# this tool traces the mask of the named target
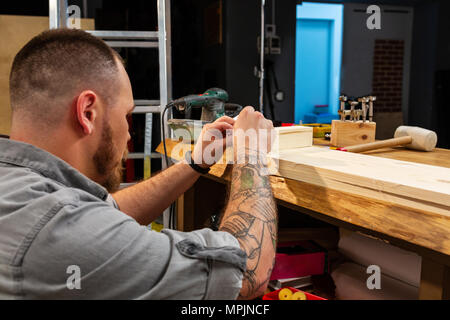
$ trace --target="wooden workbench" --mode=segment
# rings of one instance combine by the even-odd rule
[[[441,215],[389,202],[368,198],[345,192],[331,189],[281,177],[270,176],[274,196],[279,204],[341,228],[362,232],[384,240],[394,245],[417,253],[422,256],[422,268],[419,298],[424,299],[450,299],[450,215]],[[432,152],[423,152],[408,150],[401,148],[386,148],[365,153],[374,156],[414,162],[450,168],[450,150],[442,149],[436,149]],[[224,164],[215,164],[206,178],[226,184],[230,181],[232,166]],[[187,222],[193,214],[193,208],[187,208],[187,211],[177,217],[183,231],[183,224]],[[322,139],[314,139],[314,144],[328,147],[328,142]],[[167,140],[168,155],[178,142]],[[186,197],[193,197],[188,192],[180,203],[189,201]],[[173,155],[176,161],[182,159],[183,155]],[[156,151],[163,153],[162,144]]]

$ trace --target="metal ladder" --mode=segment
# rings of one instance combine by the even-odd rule
[[[160,100],[135,100],[135,108],[133,113],[138,114],[145,114],[145,128],[144,153],[129,153],[128,159],[144,159],[144,179],[150,178],[150,164],[151,158],[162,158],[162,169],[166,168],[166,163],[164,157],[159,154],[151,151],[152,113],[159,113],[161,122],[161,139],[162,137],[162,124],[165,123],[165,138],[169,138],[169,130],[167,124],[167,119],[169,116],[166,112],[164,121],[162,121],[162,112],[164,108],[172,98],[171,57],[171,37],[170,14],[170,0],[157,0],[158,31],[111,31],[85,30],[91,34],[104,40],[111,48],[158,48],[159,52],[159,69],[160,91]],[[49,0],[49,13],[50,29],[65,27],[67,26],[68,12],[67,14],[68,5],[67,0]],[[163,220],[164,226],[168,227],[169,212],[168,208],[164,213]],[[120,187],[126,187],[136,183],[123,183]]]

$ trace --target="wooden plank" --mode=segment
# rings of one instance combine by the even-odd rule
[[[11,112],[9,98],[9,74],[13,60],[18,51],[32,38],[42,32],[49,28],[49,17],[44,17],[5,15],[0,15],[0,36],[2,43],[2,47],[0,51],[0,134],[5,134],[9,135],[10,131]],[[81,19],[81,25],[82,29],[92,30],[96,27],[93,19]]]
[[[450,169],[442,167],[432,166],[403,161],[338,151],[317,147],[294,149],[281,151],[277,154],[271,154],[277,162],[278,175],[289,178],[337,190],[344,190],[350,193],[416,208],[439,214],[450,216]]]
[[[429,259],[423,258],[422,261],[421,280],[419,292],[419,299],[426,300],[438,300],[443,299],[450,300],[450,267],[441,264],[433,261]]]
[[[419,152],[414,150],[410,150],[403,147],[396,147],[394,148],[385,148],[377,150],[367,151],[363,153],[369,155],[379,157],[413,162],[443,167],[450,168],[450,150],[446,149],[439,148],[435,148],[432,152]],[[316,146],[329,147],[331,142],[322,138],[314,138],[312,143]]]
[[[373,156],[406,161],[450,168],[450,150],[446,149],[437,148],[430,152],[423,152],[411,150],[405,148],[399,147],[394,148],[388,148],[377,150],[368,151],[363,153],[365,154]]]

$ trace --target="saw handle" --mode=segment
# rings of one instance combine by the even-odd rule
[[[378,149],[381,148],[390,147],[409,144],[413,141],[411,136],[403,136],[401,137],[395,138],[379,141],[363,144],[339,148],[338,150],[352,152],[356,153],[361,152]]]

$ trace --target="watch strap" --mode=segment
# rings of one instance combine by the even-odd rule
[[[203,168],[196,164],[195,163],[192,158],[192,153],[191,151],[187,151],[185,155],[185,159],[191,168],[195,170],[197,172],[201,174],[207,174],[210,170],[210,168]]]

